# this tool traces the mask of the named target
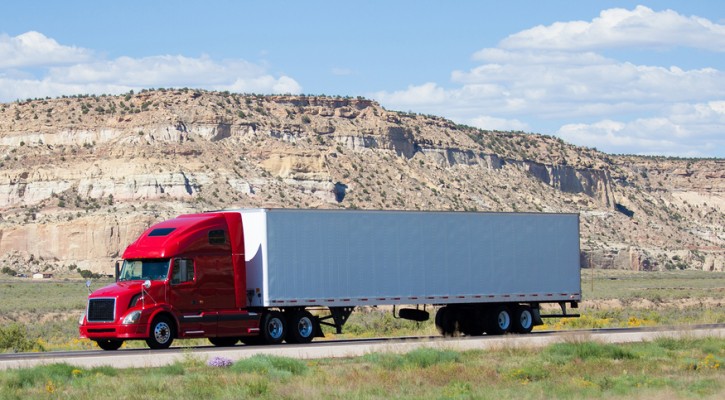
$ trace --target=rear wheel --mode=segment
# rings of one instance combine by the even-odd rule
[[[444,336],[453,336],[456,331],[456,313],[452,309],[447,306],[444,306],[437,311],[435,319],[435,324],[440,334]]]
[[[174,339],[175,333],[175,329],[173,324],[169,318],[165,316],[160,316],[155,318],[151,325],[150,336],[146,341],[148,346],[153,349],[166,349],[170,346]]]
[[[493,335],[501,335],[506,333],[510,331],[512,319],[510,310],[506,305],[502,305],[494,308],[492,313],[488,315],[489,321],[488,327],[486,330],[487,333]]]
[[[287,327],[288,325],[288,331],[286,335],[286,341],[289,343],[308,343],[312,341],[315,335],[316,330],[316,326],[314,318],[308,311],[303,310],[294,313],[289,317]]]
[[[532,331],[534,324],[534,320],[532,311],[529,306],[520,306],[515,309],[512,324],[512,331],[519,333],[528,333]]]
[[[457,314],[458,329],[463,334],[469,336],[481,336],[484,332],[485,328],[483,323],[481,320],[481,314],[478,309],[469,308],[464,310],[460,310]]]
[[[235,345],[239,340],[238,338],[234,337],[213,337],[215,338],[211,338],[207,339],[215,346],[220,347],[230,347]]]
[[[278,344],[282,342],[286,334],[286,325],[285,320],[280,312],[273,311],[268,313],[263,316],[260,328],[261,330],[261,336],[264,342],[268,344]]]
[[[119,349],[122,345],[123,344],[123,340],[108,339],[99,339],[101,340],[96,340],[96,344],[102,349],[111,351]]]

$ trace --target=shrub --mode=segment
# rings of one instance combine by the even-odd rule
[[[231,368],[237,372],[256,373],[267,375],[280,378],[287,378],[293,375],[302,375],[307,372],[308,368],[306,364],[301,360],[285,357],[266,355],[256,355],[247,359],[241,360],[234,364]]]
[[[92,271],[88,270],[78,269],[79,274],[85,279],[97,279],[102,278],[100,274],[93,273]]]
[[[43,347],[37,340],[32,340],[28,338],[27,330],[24,326],[17,324],[11,324],[5,327],[0,327],[0,350],[16,352],[41,351],[45,351]]]
[[[2,273],[8,275],[12,276],[16,276],[18,272],[11,268],[6,266],[1,269]]]

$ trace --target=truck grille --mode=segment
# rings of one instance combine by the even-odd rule
[[[113,322],[115,319],[115,299],[90,299],[88,304],[87,321],[92,322]]]

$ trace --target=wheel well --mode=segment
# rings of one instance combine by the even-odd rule
[[[159,318],[163,317],[167,318],[170,322],[172,326],[173,332],[173,338],[178,338],[179,333],[178,326],[179,328],[179,323],[172,313],[165,311],[160,311],[152,316],[149,320],[147,331],[147,335],[151,335],[151,328],[154,322]]]

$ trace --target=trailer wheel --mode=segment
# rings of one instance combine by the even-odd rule
[[[461,333],[468,336],[482,336],[485,330],[485,327],[481,319],[480,313],[474,309],[467,309],[465,310],[460,310],[457,317],[458,324],[458,328]]]
[[[503,305],[493,308],[493,312],[489,316],[489,325],[487,330],[486,328],[486,332],[491,335],[501,335],[507,333],[511,328],[511,321],[512,323],[511,313],[508,307]]]
[[[285,320],[280,312],[273,311],[268,313],[263,316],[261,326],[261,335],[265,343],[270,344],[279,344],[284,340],[286,333],[286,325]]]
[[[435,324],[440,334],[444,336],[453,336],[456,331],[456,316],[454,311],[448,307],[444,306],[437,311],[435,319]]]
[[[96,340],[96,343],[101,349],[110,351],[117,350],[122,346],[123,342],[123,340],[108,339],[99,339],[101,340]]]
[[[155,318],[151,325],[150,332],[150,337],[146,341],[148,346],[153,349],[165,349],[170,347],[174,339],[175,333],[174,325],[168,317],[164,316],[160,316]]]
[[[315,335],[317,326],[313,317],[308,311],[303,310],[294,313],[290,316],[287,322],[288,330],[286,337],[286,341],[289,343],[308,343],[312,341]]]
[[[512,324],[512,331],[519,333],[528,333],[532,331],[534,324],[534,320],[532,312],[530,306],[520,306],[515,309]]]
[[[238,338],[234,337],[214,337],[208,339],[210,343],[211,343],[215,346],[220,347],[230,347],[235,345],[239,340]]]

